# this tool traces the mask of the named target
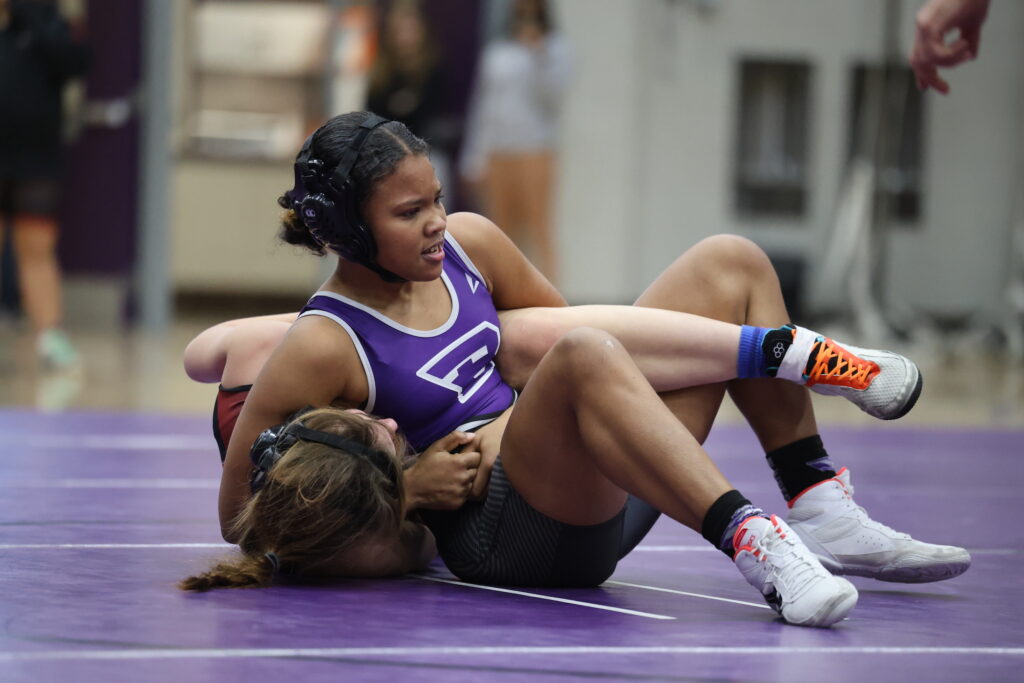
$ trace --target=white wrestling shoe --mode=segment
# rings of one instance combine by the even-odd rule
[[[922,387],[922,376],[916,365],[905,357],[890,351],[867,349],[841,344],[804,328],[796,327],[792,347],[795,353],[787,353],[777,372],[777,377],[804,384],[818,394],[844,397],[869,415],[884,420],[898,419],[908,413],[918,400]],[[807,359],[815,345],[819,343],[812,359],[802,363],[798,359]]]
[[[858,596],[856,588],[847,580],[830,574],[784,522],[773,514],[770,520],[760,516],[753,516],[744,521],[734,535],[735,563],[747,581],[761,592],[767,603],[789,623],[797,625],[827,627],[845,618],[856,604]]]
[[[869,518],[865,510],[854,502],[849,470],[843,468],[835,477],[819,483],[807,489],[791,501],[787,521],[826,568],[835,574],[862,576],[890,582],[919,583],[938,581],[958,576],[969,568],[972,558],[964,548],[924,543]]]

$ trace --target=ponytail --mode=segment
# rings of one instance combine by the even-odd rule
[[[266,587],[272,584],[279,565],[276,556],[272,553],[265,553],[263,556],[244,554],[232,559],[219,562],[208,571],[184,579],[177,584],[179,588],[186,591],[202,592],[217,588],[243,588]]]

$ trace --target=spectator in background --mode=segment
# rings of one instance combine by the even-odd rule
[[[8,221],[13,225],[13,246],[17,259],[22,305],[37,336],[38,353],[44,364],[53,368],[74,365],[78,356],[61,327],[62,315],[61,276],[56,254],[58,227],[56,216],[62,142],[62,89],[69,78],[84,74],[88,61],[87,48],[72,39],[68,25],[61,19],[53,3],[40,0],[0,0],[0,170],[0,208],[5,226]]]
[[[987,15],[990,0],[930,0],[921,7],[916,16],[916,34],[910,57],[910,61],[919,89],[924,90],[930,87],[946,95],[949,91],[949,85],[938,73],[938,67],[953,67],[965,61],[976,59],[979,53],[981,28]],[[947,43],[945,35],[956,29],[959,33],[956,40]]]
[[[504,36],[485,47],[478,71],[460,168],[463,180],[481,196],[486,212],[510,237],[531,254],[533,260],[551,281],[557,283],[557,253],[551,217],[556,173],[557,136],[561,106],[569,78],[570,56],[566,41],[554,28],[550,9],[546,0],[513,0]]]
[[[457,140],[457,125],[446,112],[447,94],[443,79],[443,54],[426,21],[420,0],[394,0],[378,24],[378,53],[370,73],[366,108],[385,118],[400,121],[431,144],[431,159],[443,187],[449,187],[451,160]]]

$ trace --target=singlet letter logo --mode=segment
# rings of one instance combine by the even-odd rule
[[[471,293],[475,294],[480,283],[479,281],[474,278],[468,273],[465,274],[471,291]]]
[[[493,358],[497,351],[500,340],[500,330],[492,323],[484,321],[451,343],[422,366],[416,373],[420,378],[455,392],[460,403],[465,403],[483,384],[495,370]]]

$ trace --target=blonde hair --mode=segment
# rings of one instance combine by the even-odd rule
[[[225,587],[261,587],[271,585],[279,572],[294,576],[314,576],[324,573],[325,562],[338,556],[362,538],[379,532],[398,531],[405,514],[405,498],[400,457],[405,452],[404,441],[397,444],[395,456],[389,456],[392,471],[384,472],[367,457],[330,446],[300,439],[286,451],[268,473],[263,487],[250,498],[232,525],[233,538],[239,538],[240,554],[217,563],[208,571],[182,580],[178,585],[182,590],[199,591]],[[372,422],[358,415],[335,408],[322,408],[303,414],[298,420],[307,428],[345,437],[374,449],[376,435]]]

